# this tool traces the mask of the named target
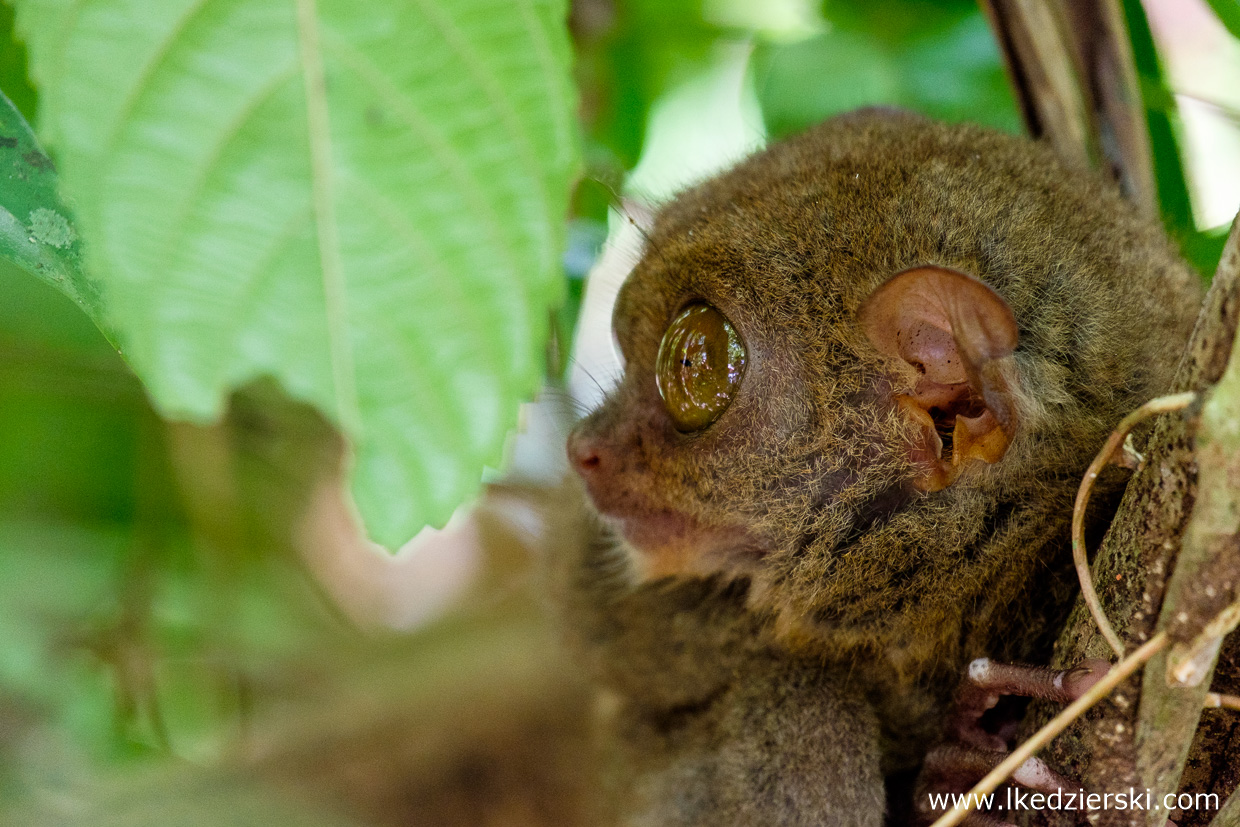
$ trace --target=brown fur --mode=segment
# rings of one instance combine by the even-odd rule
[[[708,663],[686,654],[676,685],[694,702],[738,688],[802,657],[826,664],[817,680],[840,690],[828,707],[865,692],[884,725],[888,768],[914,760],[958,670],[972,656],[1028,657],[1063,601],[1069,512],[1080,475],[1107,433],[1125,412],[1165,389],[1199,302],[1199,286],[1156,226],[1140,218],[1111,187],[1060,164],[1044,146],[971,127],[939,125],[910,115],[869,111],[834,119],[684,193],[659,213],[644,256],[620,293],[613,324],[627,366],[620,384],[574,434],[569,455],[600,460],[585,476],[597,506],[639,540],[635,557],[587,555],[579,588],[610,566],[611,591],[571,621],[607,631],[590,640],[603,680],[632,708],[674,705],[659,659],[699,644],[714,653]],[[961,270],[991,285],[1014,311],[1021,336],[1009,372],[1017,429],[1004,456],[992,464],[974,462],[947,488],[927,495],[913,485],[909,418],[892,400],[910,381],[874,348],[857,322],[857,310],[874,289],[900,270],[929,263]],[[748,362],[741,388],[722,417],[700,433],[679,433],[668,420],[654,382],[655,354],[670,319],[690,300],[705,300],[723,311],[747,345]],[[642,568],[677,575],[676,582],[639,585],[632,572]],[[667,596],[709,590],[668,616]]]
[[[632,827],[678,827],[843,824],[879,827],[885,807],[877,719],[858,682],[815,657],[789,656],[762,633],[763,618],[747,610],[744,583],[723,584],[718,578],[669,579],[637,588],[625,558],[601,532],[558,557],[555,574],[572,646],[599,687],[597,722],[603,737],[603,796],[598,808],[612,822]]]

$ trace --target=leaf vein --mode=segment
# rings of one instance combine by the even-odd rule
[[[210,181],[212,174],[230,147],[260,107],[286,82],[296,75],[298,68],[296,64],[290,64],[283,70],[276,73],[262,86],[255,90],[231,119],[227,121],[201,162],[178,205],[168,237],[166,248],[169,260],[173,260],[173,253],[182,248],[182,244],[189,231],[189,220],[195,205]]]
[[[517,116],[493,71],[471,46],[455,21],[443,13],[443,9],[434,2],[426,0],[414,0],[417,6],[439,31],[452,49],[456,52],[484,93],[506,128],[506,132],[513,138],[527,168],[532,174],[535,184],[535,196],[540,206],[540,216],[555,221],[558,217],[550,215],[550,199],[542,166],[534,150],[527,126]],[[540,246],[540,259],[545,257],[549,246],[545,237]]]
[[[250,277],[246,282],[244,287],[234,300],[234,311],[228,315],[232,321],[223,337],[225,341],[238,342],[244,334],[244,330],[259,305],[256,299],[262,288],[266,286],[275,271],[275,265],[280,255],[289,245],[304,225],[313,219],[312,207],[308,206],[303,210],[292,214],[278,233],[270,238],[272,242],[267,249],[256,261]],[[266,369],[280,366],[261,366]]]
[[[479,179],[461,155],[419,109],[414,101],[391,83],[368,58],[345,43],[328,38],[327,43],[333,55],[341,60],[361,81],[394,109],[412,132],[422,138],[458,184],[507,265],[510,274],[514,279],[522,270],[504,232],[498,216]],[[521,307],[522,311],[528,312],[528,307]]]
[[[343,429],[355,439],[361,439],[362,423],[354,371],[347,292],[340,253],[335,207],[333,153],[326,80],[317,9],[314,0],[297,0],[297,21],[307,114],[306,126],[310,147],[312,193],[324,296],[331,368],[337,400],[337,414]]]
[[[181,36],[192,20],[207,7],[211,0],[194,0],[177,19],[174,24],[159,40],[126,93],[118,108],[110,131],[104,142],[105,149],[103,153],[104,158],[112,157],[118,140],[130,120],[130,116],[143,94],[148,90],[157,70],[161,68],[175,46],[179,44]]]
[[[353,176],[346,181],[369,205],[371,212],[408,244],[414,255],[436,275],[435,283],[451,294],[442,304],[464,317],[466,326],[474,340],[485,339],[487,328],[478,316],[475,305],[460,289],[459,281],[451,276],[446,267],[407,216],[381,193],[363,180]],[[484,350],[486,367],[507,386],[504,366],[498,359],[494,348],[489,347]],[[452,398],[452,415],[457,422],[467,421],[467,412],[460,408],[459,399]],[[424,353],[434,351],[433,342],[428,342],[415,330],[412,335],[421,340]],[[447,388],[447,379],[436,369],[437,379]]]

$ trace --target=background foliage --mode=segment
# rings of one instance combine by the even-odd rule
[[[1018,117],[984,19],[971,1],[773,2],[760,15],[741,0],[581,0],[571,6],[460,1],[412,4],[418,15],[402,19],[390,3],[319,3],[326,89],[305,86],[305,25],[290,2],[147,3],[92,0],[72,18],[57,0],[21,0],[0,12],[0,137],[0,214],[23,223],[0,225],[0,637],[0,758],[0,789],[20,801],[68,763],[127,766],[174,754],[212,762],[230,753],[254,699],[367,671],[393,657],[414,671],[430,643],[401,647],[355,635],[304,565],[298,531],[309,492],[341,463],[334,427],[351,439],[356,499],[373,537],[396,548],[427,522],[441,524],[501,458],[502,440],[548,365],[559,369],[588,268],[628,174],[652,153],[652,123],[661,103],[716,68],[722,49],[742,50],[746,72],[735,96],[750,95],[762,117],[752,132],[776,138],[856,105],[889,104],[1018,132]],[[1168,225],[1204,272],[1218,256],[1222,233],[1197,226],[1181,161],[1183,135],[1157,50],[1136,28]],[[347,284],[347,313],[331,296]],[[46,143],[37,150],[21,119]]]

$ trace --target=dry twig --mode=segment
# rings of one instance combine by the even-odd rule
[[[1125,647],[1106,617],[1093,584],[1085,545],[1084,528],[1084,517],[1094,482],[1115,453],[1123,444],[1126,437],[1137,424],[1152,416],[1185,408],[1197,397],[1196,393],[1186,392],[1156,398],[1146,403],[1127,415],[1118,425],[1088,468],[1080,486],[1074,507],[1072,523],[1072,550],[1084,601],[1100,631],[1118,657],[1124,658]]]

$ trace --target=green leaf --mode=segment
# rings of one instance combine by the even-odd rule
[[[1226,228],[1220,228],[1202,233],[1197,230],[1183,159],[1181,122],[1174,95],[1169,87],[1149,24],[1140,0],[1123,0],[1122,7],[1127,22],[1146,115],[1153,159],[1159,207],[1165,228],[1180,244],[1185,256],[1207,282],[1214,276],[1226,237]]]
[[[1182,163],[1178,135],[1179,120],[1174,98],[1169,88],[1146,16],[1139,0],[1125,0],[1122,4],[1128,26],[1151,138],[1160,208],[1169,230],[1178,235],[1194,228],[1190,197]]]
[[[392,548],[429,523],[440,524],[478,487],[482,466],[497,463],[520,399],[530,396],[540,381],[551,313],[564,291],[559,265],[569,185],[577,164],[564,0],[419,0],[401,4],[372,0],[17,0],[18,24],[30,50],[32,74],[40,90],[40,128],[56,152],[65,192],[73,198],[91,269],[106,283],[108,319],[120,335],[124,353],[165,415],[201,420],[217,418],[229,390],[262,376],[275,376],[294,397],[313,403],[342,428],[353,444],[353,493],[373,538]]]
[[[100,319],[102,312],[98,287],[81,271],[81,245],[69,212],[60,201],[57,192],[57,178],[52,162],[40,147],[22,115],[4,94],[0,91],[0,255],[60,290],[95,319]]]
[[[1229,224],[1203,231],[1193,231],[1185,234],[1181,241],[1181,253],[1188,262],[1194,266],[1208,284],[1212,281],[1221,259],[1231,226]]]
[[[595,9],[582,8],[576,20],[577,79],[585,102],[582,114],[586,134],[595,144],[595,150],[614,154],[614,163],[621,168],[633,168],[640,156],[651,105],[665,92],[700,69],[709,60],[710,52],[724,31],[703,19],[701,0],[623,0],[600,16]],[[608,202],[604,201],[592,217],[604,219]]]
[[[33,119],[37,104],[37,94],[31,85],[27,73],[27,55],[23,44],[17,40],[14,30],[14,15],[12,7],[0,1],[0,91],[7,96],[28,121]]]
[[[853,5],[828,4],[826,10],[834,26],[816,37],[796,43],[763,45],[755,54],[757,90],[768,130],[777,138],[800,131],[832,115],[869,105],[894,105],[948,121],[971,121],[1015,132],[1021,127],[998,51],[985,19],[975,6],[943,5],[931,13],[923,3],[890,3]]]
[[[1208,4],[1231,35],[1236,38],[1240,38],[1240,3],[1236,0],[1207,0]]]

